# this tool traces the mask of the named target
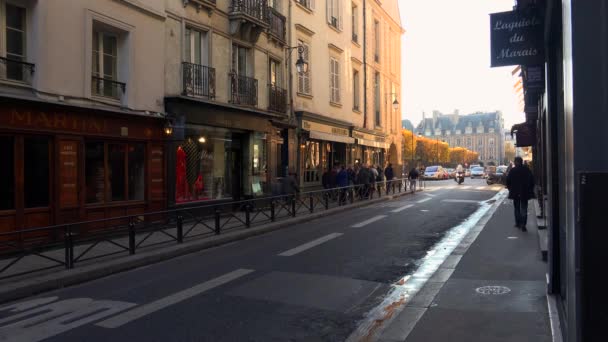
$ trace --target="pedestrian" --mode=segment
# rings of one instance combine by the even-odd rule
[[[366,199],[369,195],[370,177],[372,176],[366,164],[362,164],[357,175],[357,183],[359,186],[359,195],[361,199]]]
[[[419,177],[419,173],[415,166],[410,171],[408,175],[408,176],[410,183],[410,190],[415,193],[416,191],[416,183]]]
[[[534,178],[529,168],[523,165],[523,161],[521,157],[516,157],[514,161],[515,165],[510,171],[507,177],[507,187],[509,190],[509,197],[513,202],[516,227],[525,232],[526,231],[528,203],[530,199],[534,198]]]
[[[386,192],[387,196],[389,194],[389,190],[392,188],[394,194],[394,186],[393,182],[394,176],[394,171],[390,162],[384,172],[387,183]]]
[[[346,196],[347,188],[349,185],[349,176],[347,170],[343,167],[345,166],[341,166],[338,173],[337,172],[336,180],[338,189],[339,197],[339,205],[343,204],[345,202]]]
[[[381,192],[380,192],[383,185],[384,179],[384,171],[380,165],[379,163],[376,168],[378,175],[376,179],[378,195],[381,195]]]
[[[329,168],[322,174],[322,185],[324,189],[329,189],[330,187],[330,182],[331,174],[332,170]]]
[[[370,195],[373,199],[373,192],[374,192],[376,188],[376,184],[378,177],[379,174],[378,173],[377,167],[373,166],[375,165],[370,165],[369,169],[370,173]]]

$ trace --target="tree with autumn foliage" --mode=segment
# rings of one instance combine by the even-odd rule
[[[409,165],[414,161],[414,165],[415,165],[417,157],[415,151],[416,153],[416,146],[418,137],[411,131],[403,128],[402,133],[402,138],[403,136],[402,142],[403,146],[402,147],[404,163],[405,161],[411,169],[413,165]]]

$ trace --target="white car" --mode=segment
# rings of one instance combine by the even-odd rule
[[[483,167],[473,167],[471,170],[471,178],[484,178],[485,176],[485,171]]]

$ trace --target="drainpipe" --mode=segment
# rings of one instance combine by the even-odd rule
[[[297,175],[296,181],[300,184],[301,175],[300,168],[301,151],[300,146],[300,132],[295,115],[293,84],[293,58],[289,58],[288,64],[289,76],[289,97],[290,105],[288,122],[296,125],[295,136],[295,156],[296,160],[295,171]],[[294,46],[292,34],[293,30],[293,1],[288,1],[289,5],[288,10],[288,47]],[[287,147],[289,151],[289,131],[288,129],[287,138]],[[286,171],[285,177],[289,176],[289,171]],[[292,52],[290,50],[288,55],[292,56]],[[293,166],[288,162],[288,168]]]
[[[364,95],[363,118],[363,128],[367,128],[367,65],[366,60],[367,52],[366,45],[367,38],[366,40],[367,35],[366,24],[366,0],[363,0],[363,67],[364,75],[363,73],[364,81],[363,79],[364,87]]]

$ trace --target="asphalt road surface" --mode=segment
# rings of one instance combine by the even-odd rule
[[[328,341],[345,341],[363,324],[367,315],[381,304],[391,290],[391,286],[415,271],[426,254],[450,229],[460,224],[480,207],[480,203],[493,197],[503,187],[486,185],[484,180],[467,180],[459,187],[453,180],[428,182],[426,191],[312,221],[282,230],[67,288],[43,294],[0,307],[0,341]]]

